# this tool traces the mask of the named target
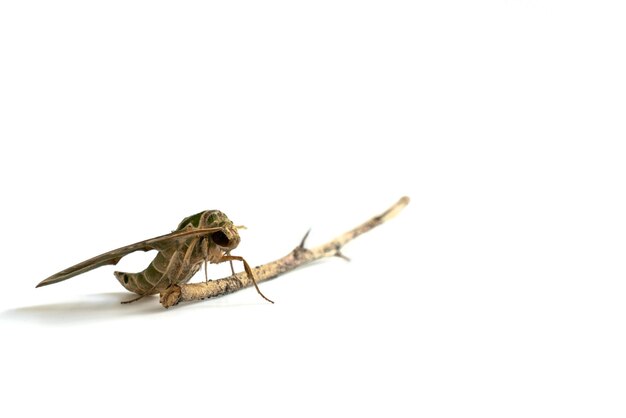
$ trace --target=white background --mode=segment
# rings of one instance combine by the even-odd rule
[[[618,1],[280,1],[177,2],[173,1],[3,1],[0,6],[0,158],[1,203],[0,395],[4,416],[361,416],[488,417],[623,416],[626,412],[625,196],[626,12]],[[185,215],[216,207],[247,228],[237,253],[257,265],[288,253],[311,226],[310,245],[320,244],[380,212],[406,193],[413,200],[401,215],[344,248],[353,261],[327,260],[261,285],[273,307],[249,289],[224,298],[163,310],[153,297],[124,307],[118,302],[130,298],[106,267],[54,286],[34,289],[39,280],[92,255],[172,230]],[[143,269],[150,254],[128,256],[117,268],[129,271]],[[214,279],[229,271],[213,266]]]

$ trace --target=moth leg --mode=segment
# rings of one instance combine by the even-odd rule
[[[208,283],[208,268],[207,270],[208,262],[208,240],[204,238],[202,247],[204,262],[204,267],[205,283],[209,284]]]
[[[251,268],[247,262],[243,257],[239,256],[227,255],[223,255],[219,262],[237,260],[242,262],[245,270],[248,276],[252,281],[259,295],[269,302],[274,304],[274,302],[265,296],[260,290],[257,283]]]
[[[236,272],[235,274],[233,262],[232,260],[229,260],[230,267],[232,276],[235,276]],[[225,255],[230,256],[230,251],[229,251],[225,253],[227,254]]]
[[[208,283],[208,260],[209,244],[208,240],[204,239],[203,242],[202,248],[204,261],[204,265],[205,283]],[[234,270],[233,261],[229,260],[232,276],[236,274]],[[227,251],[226,255],[230,255],[229,251],[228,253]]]
[[[125,301],[122,301],[121,304],[129,304],[137,301],[145,297],[146,295],[147,294],[143,294],[133,299]]]

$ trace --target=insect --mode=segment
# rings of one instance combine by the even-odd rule
[[[158,250],[157,256],[144,271],[136,273],[114,272],[115,277],[126,289],[139,295],[139,297],[123,303],[135,302],[145,296],[158,293],[172,285],[184,284],[190,280],[204,263],[205,269],[205,280],[208,280],[206,271],[207,263],[215,264],[230,261],[232,270],[232,261],[241,261],[247,274],[251,279],[257,291],[263,298],[272,303],[259,289],[250,266],[243,257],[229,254],[238,246],[240,240],[238,229],[244,228],[236,225],[222,212],[217,210],[207,210],[184,218],[173,232],[116,249],[94,257],[59,272],[40,282],[37,287],[53,284],[105,265],[115,265],[125,256],[136,251]]]

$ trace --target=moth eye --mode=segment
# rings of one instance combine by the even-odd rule
[[[218,245],[223,247],[227,247],[230,243],[230,242],[229,238],[221,231],[219,231],[212,234],[211,233],[211,238],[214,243]]]

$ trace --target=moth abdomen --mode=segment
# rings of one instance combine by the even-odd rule
[[[147,294],[152,287],[153,291],[154,285],[150,284],[145,275],[144,272],[135,273],[131,273],[115,271],[114,274],[117,279],[123,287],[134,293],[141,295]]]

